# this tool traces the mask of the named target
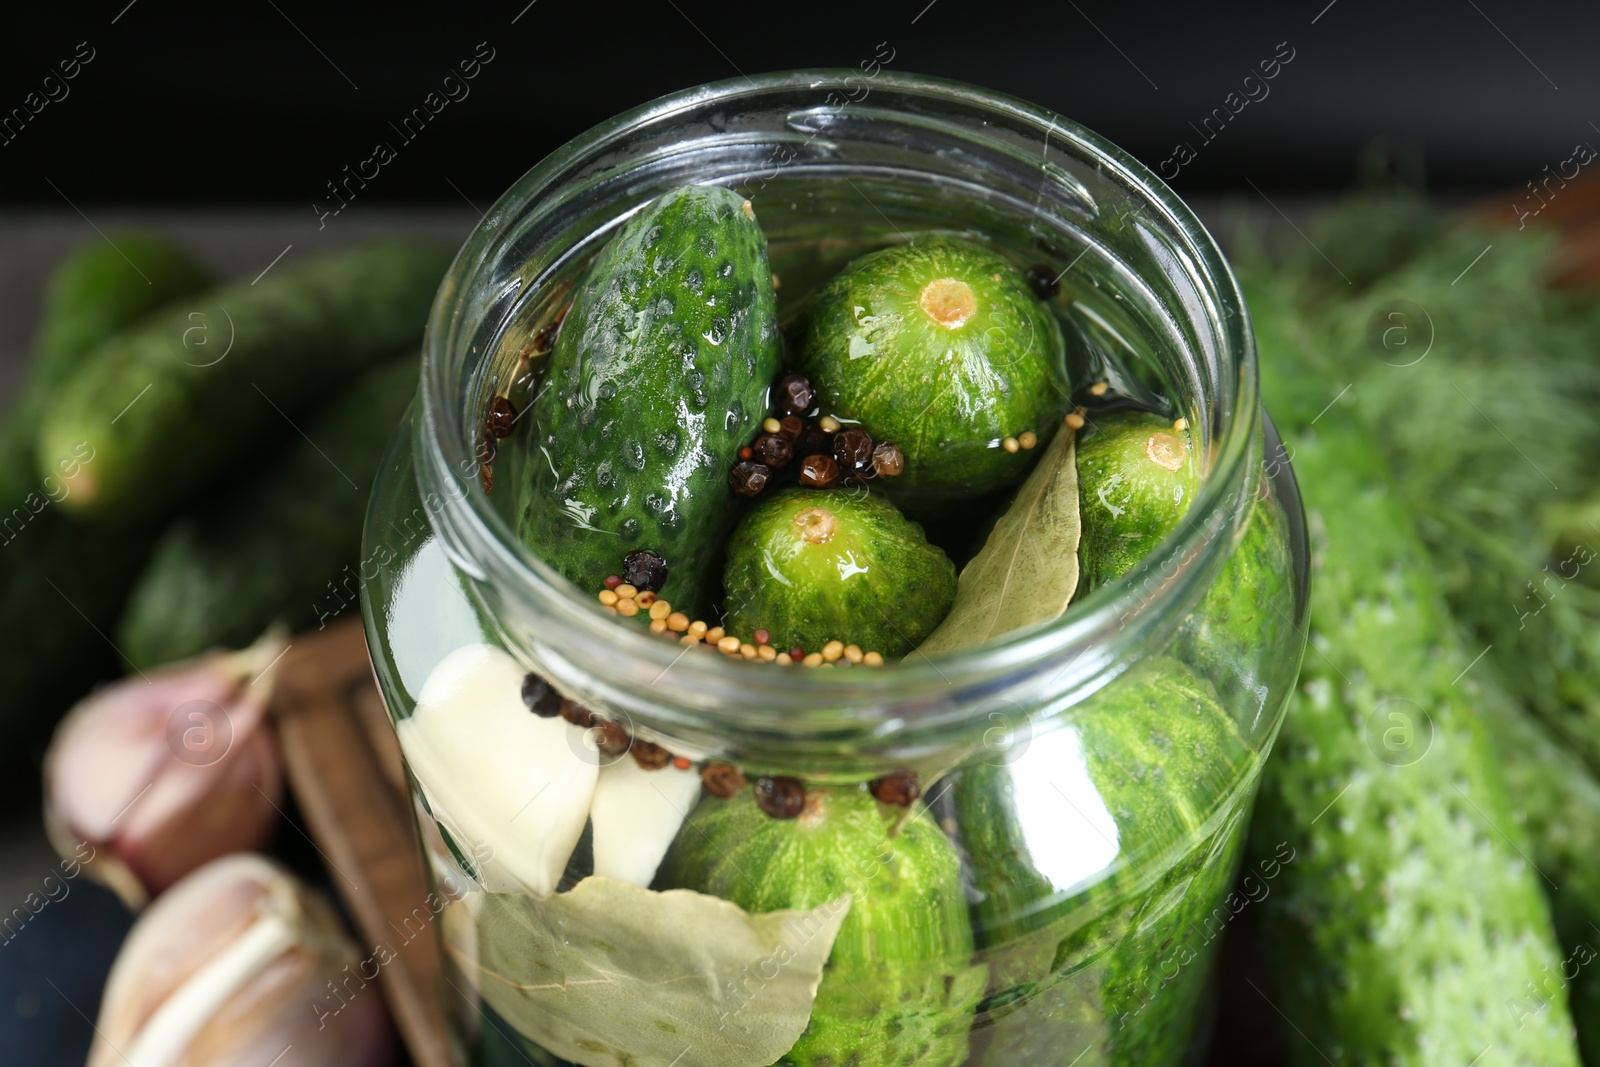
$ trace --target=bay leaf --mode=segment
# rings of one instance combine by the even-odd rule
[[[945,619],[912,655],[946,653],[976,646],[1013,630],[1058,617],[1070,603],[1078,586],[1081,521],[1074,431],[1063,424],[1006,512],[1000,517],[980,552],[961,570],[955,602]]]
[[[589,1067],[762,1067],[782,1058],[806,1029],[825,965],[852,899],[847,893],[813,909],[750,914],[730,902],[689,890],[653,891],[601,876],[590,876],[567,892],[544,897],[490,892],[471,902],[478,922],[477,958],[456,950],[452,954],[488,1004],[529,1039],[567,1061]]]

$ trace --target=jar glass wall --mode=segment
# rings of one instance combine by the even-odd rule
[[[368,515],[362,600],[377,677],[406,752],[446,957],[445,995],[463,1062],[761,1064],[1176,1063],[1192,1030],[1257,784],[1304,647],[1305,549],[1298,495],[1256,398],[1254,345],[1238,290],[1211,238],[1170,190],[1119,149],[1057,115],[987,91],[918,76],[819,71],[745,78],[669,96],[590,131],[536,166],[488,212],[442,286],[428,327],[421,400],[396,440]],[[559,313],[589,259],[636,207],[689,182],[731,186],[752,200],[781,280],[780,316],[855,255],[931,232],[969,234],[1059,280],[1051,305],[1068,334],[1073,385],[1109,378],[1119,393],[1187,419],[1207,479],[1179,528],[1126,576],[1076,601],[1061,618],[948,657],[911,656],[875,670],[806,670],[732,660],[620,625],[522,545],[507,514],[517,462],[502,455],[486,480],[478,455],[487,401],[515,375],[520,354]],[[471,690],[521,707],[524,682],[554,717],[524,714],[505,731],[418,721],[423,691]],[[798,778],[811,806],[777,832],[745,788],[724,799],[705,768],[730,779]],[[923,793],[896,816],[862,785],[910,770]],[[563,700],[623,729],[576,726],[554,713]],[[516,780],[527,798],[487,800],[483,782]],[[860,839],[827,827],[868,825]]]

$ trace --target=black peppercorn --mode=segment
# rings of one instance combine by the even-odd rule
[[[770,469],[763,464],[752,460],[739,463],[731,469],[729,479],[731,488],[739,494],[752,497],[759,495],[770,480]]]
[[[799,415],[787,415],[780,419],[780,434],[792,442],[798,438],[804,428],[804,421]]]
[[[664,559],[658,555],[647,550],[637,550],[627,554],[623,561],[622,584],[632,585],[639,591],[659,592],[666,582],[668,574],[668,568]]]
[[[738,793],[746,783],[745,777],[739,769],[731,764],[720,762],[710,762],[702,769],[701,776],[704,791],[718,798],[729,798]]]
[[[810,410],[815,400],[815,390],[808,379],[798,374],[789,374],[780,379],[773,391],[773,409],[781,415],[803,415]]]
[[[521,690],[521,698],[533,713],[542,718],[553,718],[561,713],[562,698],[542,677],[534,673],[530,673],[525,676]]]
[[[1050,268],[1043,265],[1036,265],[1029,268],[1026,272],[1026,278],[1036,297],[1041,300],[1047,301],[1055,297],[1059,291],[1059,275]]]
[[[806,797],[804,785],[798,778],[780,777],[761,777],[755,782],[754,791],[757,807],[774,819],[794,819],[804,810]]]
[[[874,797],[882,803],[907,807],[920,796],[919,777],[915,771],[902,770],[870,782],[869,789]]]
[[[567,722],[586,730],[598,722],[592,712],[577,703],[564,699],[561,703],[559,714]]]
[[[881,442],[875,448],[872,455],[872,465],[878,476],[895,477],[903,473],[905,460],[902,450],[891,442]]]
[[[837,485],[841,478],[841,472],[838,464],[831,456],[818,454],[806,457],[802,464],[799,477],[800,484],[810,488],[831,488]]]
[[[593,718],[594,740],[597,748],[606,756],[619,756],[628,751],[632,743],[631,737],[623,727],[611,721]]]
[[[839,431],[833,437],[833,456],[844,473],[853,474],[871,467],[874,445],[870,434],[864,429],[853,427]]]
[[[486,429],[489,435],[495,438],[505,438],[514,431],[517,411],[513,403],[506,396],[495,396],[490,400],[486,422]]]
[[[794,455],[802,458],[816,454],[832,455],[832,435],[816,426],[808,425],[801,430],[794,442]]]
[[[788,465],[793,455],[793,445],[791,441],[780,434],[764,434],[756,440],[752,448],[753,459],[771,469],[780,469]]]
[[[640,767],[647,770],[658,770],[664,768],[672,759],[670,752],[663,747],[650,742],[635,739],[631,749],[631,754]]]

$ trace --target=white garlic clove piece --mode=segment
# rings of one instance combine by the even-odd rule
[[[277,865],[257,855],[237,854],[211,862],[174,885],[143,913],[124,942],[108,978],[87,1067],[168,1067],[256,1063],[287,1067],[378,1067],[392,1059],[393,1039],[372,959],[362,960],[327,902]]]
[[[429,806],[465,855],[477,857],[481,882],[489,892],[525,892],[543,896],[554,892],[585,826],[595,788],[599,762],[584,730],[557,716],[546,718],[532,712],[520,696],[526,672],[506,651],[483,643],[456,649],[434,668],[420,693],[415,713],[398,724],[397,731],[408,765],[421,786]]]
[[[700,776],[696,770],[681,770],[671,764],[656,771],[643,768],[629,755],[600,769],[592,805],[594,873],[647,888],[685,818],[698,799],[701,789]]]

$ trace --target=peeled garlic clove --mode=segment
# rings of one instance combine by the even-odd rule
[[[227,1064],[274,1064],[279,1067],[375,1067],[389,1061],[393,1044],[381,993],[372,982],[378,972],[374,959],[362,960],[327,902],[277,865],[259,856],[242,853],[211,862],[171,887],[137,920],[111,969],[86,1067],[184,1067]]]
[[[270,633],[250,648],[234,653],[216,653],[141,676],[131,676],[102,689],[78,704],[59,725],[44,759],[46,832],[60,855],[80,858],[85,842],[95,850],[85,869],[135,908],[205,862],[228,853],[261,847],[275,827],[283,783],[277,749],[266,719],[271,678],[261,676],[286,648],[281,634]]]
[[[479,856],[479,878],[489,892],[527,892],[544,896],[554,892],[583,830],[595,788],[598,760],[582,729],[559,717],[543,718],[532,712],[520,697],[526,671],[504,650],[480,643],[455,650],[435,667],[421,691],[415,713],[398,724],[397,731],[406,760],[433,812],[465,854]]]
[[[648,888],[660,863],[701,792],[699,772],[680,770],[672,765],[656,770],[646,770],[628,755],[600,769],[592,804],[594,873]]]

